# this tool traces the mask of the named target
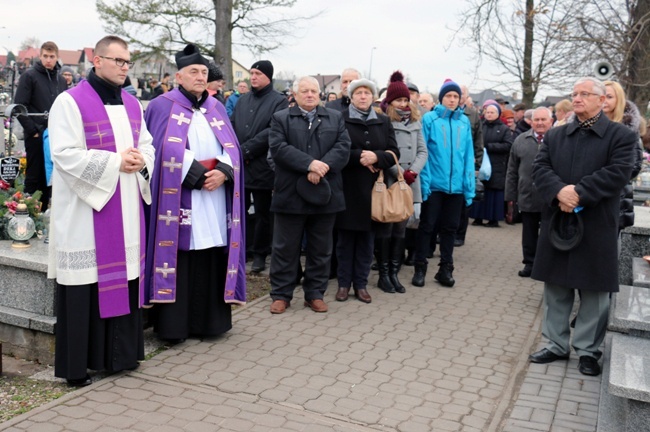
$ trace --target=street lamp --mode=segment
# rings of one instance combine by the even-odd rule
[[[369,80],[372,80],[372,67],[373,57],[373,53],[376,48],[377,47],[373,47],[371,48],[370,61],[368,77]]]

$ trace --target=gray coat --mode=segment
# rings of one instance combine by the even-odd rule
[[[539,151],[540,145],[537,141],[534,131],[532,129],[523,133],[516,138],[511,149],[507,169],[505,189],[505,201],[517,201],[520,211],[525,212],[541,212],[543,208],[544,204],[534,186],[532,174],[533,168],[533,162]]]
[[[399,161],[402,171],[409,170],[416,172],[418,175],[414,183],[410,184],[413,194],[413,199],[414,203],[422,203],[422,198],[419,174],[427,161],[428,155],[422,132],[422,125],[420,121],[410,122],[408,126],[401,122],[392,121],[392,124],[395,131],[396,139],[400,154]],[[388,186],[397,178],[397,167],[394,166],[389,169],[389,179],[386,181]]]
[[[621,124],[612,122],[603,114],[590,129],[581,129],[575,121],[548,131],[533,166],[533,178],[539,194],[545,204],[532,275],[534,279],[574,289],[610,292],[618,292],[618,254],[617,250],[619,203],[620,191],[629,180],[634,165],[634,152],[637,139],[636,134]],[[557,195],[563,186],[574,184],[579,198],[584,229],[582,241],[571,251],[559,251],[552,246],[549,239],[549,223],[552,213],[558,206]]]

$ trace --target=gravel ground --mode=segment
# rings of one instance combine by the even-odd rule
[[[9,355],[2,355],[2,375],[0,375],[0,423],[7,421],[12,418],[58,398],[76,389],[67,386],[65,380],[54,377],[53,367],[15,358]],[[270,284],[267,270],[266,274],[254,275],[250,273],[247,277],[247,298],[249,302],[265,295],[270,291]],[[146,357],[145,361],[166,348],[154,335],[152,329],[145,329],[145,349]],[[93,382],[104,378],[107,374],[97,373],[91,375]]]

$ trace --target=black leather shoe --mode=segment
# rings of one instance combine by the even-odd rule
[[[580,356],[578,368],[579,372],[585,375],[593,376],[597,376],[601,373],[601,369],[596,359],[590,356]]]
[[[251,267],[251,271],[254,273],[258,273],[264,271],[266,268],[266,257],[261,255],[255,255],[253,261],[253,263]]]
[[[526,265],[523,269],[518,272],[518,276],[523,277],[530,277],[532,273],[532,266],[530,266]]]
[[[557,360],[565,360],[569,358],[569,355],[560,356],[556,354],[545,348],[530,355],[529,356],[529,360],[534,363],[544,364],[553,362]]]
[[[68,379],[66,380],[68,385],[72,387],[84,387],[89,385],[93,383],[92,382],[91,379],[89,375],[87,375],[83,378],[79,379]]]

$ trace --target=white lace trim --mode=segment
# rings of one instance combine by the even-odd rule
[[[81,271],[96,268],[96,253],[94,248],[89,250],[73,251],[57,251],[57,268],[62,271]],[[137,245],[128,247],[125,249],[126,255],[127,265],[139,264],[140,258],[140,247]]]

